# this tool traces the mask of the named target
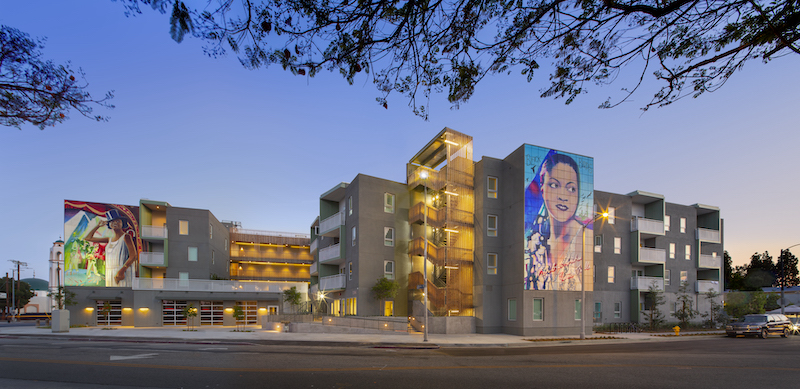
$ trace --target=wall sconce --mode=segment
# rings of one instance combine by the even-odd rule
[[[132,308],[128,307],[126,307],[122,309],[124,310],[122,311],[128,312],[132,311]]]
[[[225,308],[224,311],[228,313],[229,313],[233,312],[233,308]]]
[[[92,307],[88,307],[84,309],[88,312],[93,312],[94,310],[94,308]]]
[[[140,312],[145,312],[149,311],[149,308],[145,307],[142,307],[140,308],[139,309]]]

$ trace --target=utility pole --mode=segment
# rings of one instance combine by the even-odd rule
[[[12,272],[12,321],[17,322],[16,312],[17,306],[16,308],[16,303],[15,294],[16,288],[14,284],[13,274]],[[15,260],[8,260],[13,263],[17,265],[17,285],[20,281],[20,266],[28,267],[28,263]],[[12,271],[13,272],[13,268]]]

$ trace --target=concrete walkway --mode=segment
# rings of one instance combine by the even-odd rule
[[[674,340],[694,340],[708,336],[723,336],[725,332],[701,333],[685,333],[680,337],[660,335],[656,336],[646,333],[597,333],[588,335],[586,340],[581,341],[578,336],[519,336],[504,334],[429,334],[429,342],[424,342],[422,333],[339,334],[323,333],[290,333],[266,330],[253,326],[246,327],[246,332],[238,332],[234,326],[195,327],[196,331],[187,331],[185,326],[171,327],[90,327],[72,328],[66,333],[53,333],[50,328],[40,328],[33,325],[7,325],[3,322],[0,326],[0,337],[52,337],[79,340],[106,340],[137,342],[198,343],[245,343],[285,345],[320,346],[355,346],[421,348],[454,347],[526,347],[599,344],[608,343],[647,342]]]

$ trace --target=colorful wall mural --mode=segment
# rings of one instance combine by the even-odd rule
[[[525,248],[524,253],[525,279],[525,290],[581,291],[580,281],[584,280],[585,290],[592,290],[593,252],[584,248],[593,246],[593,158],[530,145],[525,145],[525,207],[524,228]],[[582,252],[586,273],[585,279],[581,266]]]
[[[141,243],[139,229],[139,206],[132,206],[65,200],[64,223],[65,236],[64,277],[66,286],[86,286],[131,287],[133,278],[137,276],[139,255],[141,251]]]

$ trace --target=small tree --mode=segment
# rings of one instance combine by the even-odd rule
[[[47,296],[53,299],[55,303],[56,308],[60,310],[64,309],[68,306],[76,305],[77,303],[75,300],[75,293],[68,290],[63,285],[57,288],[56,292],[48,292]]]
[[[688,289],[689,288],[688,283],[683,282],[679,289],[679,293],[677,299],[677,306],[673,316],[678,319],[682,328],[687,328],[691,320],[698,315],[699,312],[693,308],[693,304],[694,300],[692,295],[689,294]]]
[[[377,280],[375,285],[371,289],[373,294],[376,300],[381,301],[394,298],[396,295],[400,285],[396,281],[387,279],[386,277],[382,277]]]
[[[29,284],[23,281],[16,281],[8,277],[4,277],[1,283],[3,288],[0,288],[0,292],[7,292],[7,298],[2,300],[3,311],[10,309],[13,305],[18,310],[28,304],[30,300],[34,295],[34,293],[30,288]],[[12,304],[12,294],[14,300],[16,304]],[[12,293],[12,284],[14,290]]]
[[[244,323],[244,312],[243,308],[239,305],[238,304],[233,307],[233,317],[235,318],[236,322],[236,331],[243,331],[244,329],[243,325]]]
[[[665,322],[663,313],[660,307],[665,303],[665,298],[662,291],[654,284],[651,284],[645,296],[645,312],[643,310],[645,322],[651,331],[655,330]]]
[[[717,324],[722,321],[722,317],[724,313],[723,309],[723,305],[718,301],[719,294],[713,289],[709,289],[704,295],[706,300],[709,302],[709,310],[707,313],[703,313],[701,317],[706,318],[706,323],[711,329],[716,328]]]
[[[194,323],[193,318],[197,317],[198,313],[197,312],[197,308],[195,308],[193,304],[190,304],[182,309],[183,316],[187,321],[187,330],[194,331],[193,325]]]
[[[729,317],[736,318],[740,318],[747,314],[755,314],[764,313],[767,300],[767,295],[762,291],[754,291],[752,292],[745,292],[729,293],[727,294],[724,308],[725,312]]]
[[[296,311],[296,307],[300,305],[301,295],[297,290],[294,286],[290,288],[283,291],[284,302],[288,303],[292,308],[293,313],[297,312]]]
[[[111,306],[110,304],[107,300],[106,302],[104,302],[103,308],[98,312],[101,314],[106,325],[110,324],[109,323],[108,319],[111,311]]]

